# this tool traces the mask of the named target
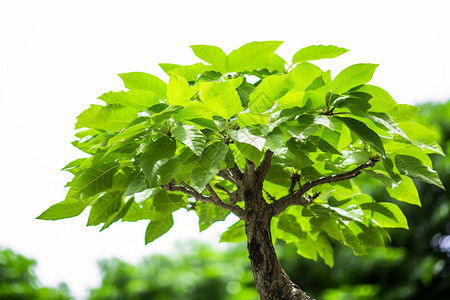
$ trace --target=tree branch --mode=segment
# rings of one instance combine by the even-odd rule
[[[277,215],[282,212],[288,207],[292,205],[297,205],[306,206],[311,202],[303,196],[306,192],[315,187],[321,184],[329,183],[333,183],[353,178],[360,174],[362,170],[371,167],[373,167],[379,160],[378,156],[370,159],[367,163],[363,164],[352,170],[345,173],[333,175],[328,176],[320,178],[316,180],[308,182],[301,186],[300,189],[288,195],[281,198],[275,202],[271,204],[273,211],[273,216]],[[315,194],[312,199],[314,199],[319,195]]]
[[[183,182],[183,186],[177,185],[172,181],[167,184],[162,186],[162,188],[168,191],[178,191],[190,196],[194,197],[197,201],[201,201],[205,203],[210,203],[230,211],[240,218],[240,219],[244,220],[245,216],[245,211],[241,208],[239,206],[233,205],[228,204],[222,201],[217,194],[208,183],[206,187],[212,196],[207,196],[202,194],[198,192],[193,188]]]
[[[273,155],[273,152],[269,149],[267,149],[264,155],[264,157],[262,161],[255,171],[258,179],[262,182],[264,179],[270,167],[271,163],[271,159]]]
[[[213,200],[215,205],[219,207],[223,208],[232,212],[241,219],[244,220],[245,216],[245,211],[241,208],[239,206],[233,205],[228,204],[222,201],[218,195],[208,182],[206,186],[206,187],[211,195],[212,200]]]

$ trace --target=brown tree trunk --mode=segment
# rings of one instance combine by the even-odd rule
[[[249,217],[246,223],[247,245],[256,287],[261,300],[312,300],[296,284],[292,282],[281,266],[276,255],[272,242],[270,228],[270,218],[265,218],[256,214],[252,217],[247,215]]]

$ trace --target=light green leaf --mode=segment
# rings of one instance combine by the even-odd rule
[[[214,68],[213,66],[202,64],[204,63],[196,63],[196,64],[181,66],[183,65],[169,64],[159,64],[159,65],[168,75],[176,74],[182,77],[188,81],[189,82],[194,82],[198,80],[199,75],[205,73],[205,72],[213,70]]]
[[[159,181],[161,185],[167,184],[168,183],[175,177],[177,173],[194,155],[191,150],[187,148],[180,154],[174,158],[171,159],[159,168],[157,176],[159,177]]]
[[[377,64],[355,64],[345,69],[338,74],[334,79],[332,83],[332,90],[334,94],[341,94],[359,85],[364,84],[370,81],[377,66]]]
[[[98,225],[107,221],[110,216],[119,210],[122,203],[122,193],[118,192],[113,192],[111,193],[107,193],[99,198],[92,206],[88,219],[87,226]]]
[[[224,51],[218,47],[209,45],[192,45],[191,48],[196,56],[217,68],[222,74],[226,73],[228,61],[228,58]]]
[[[250,100],[249,105],[250,112],[256,114],[263,113],[271,108],[275,104],[276,100],[283,96],[292,87],[291,83],[288,79],[288,75],[272,75],[265,78],[255,89],[250,95],[249,100]]]
[[[182,77],[176,74],[171,74],[169,82],[167,86],[167,92],[168,104],[173,105],[189,106],[190,100],[198,91],[198,87],[199,86],[195,85],[191,87],[187,81]]]
[[[293,91],[305,91],[311,84],[315,79],[322,75],[322,70],[314,64],[304,62],[297,65],[290,73],[290,81],[294,82]]]
[[[196,206],[196,211],[199,218],[199,226],[200,232],[205,230],[215,223],[215,222],[222,221],[230,214],[230,211],[224,209],[209,203],[202,203]]]
[[[172,215],[170,214],[160,219],[159,219],[151,221],[146,230],[145,237],[145,244],[147,244],[155,240],[170,230],[174,224]]]
[[[115,136],[108,140],[108,146],[113,144],[127,140],[137,136],[144,132],[148,127],[149,126],[145,123],[141,123],[129,127],[125,129],[121,132]]]
[[[194,182],[197,187],[201,189],[205,187],[207,183],[211,180],[213,176],[217,174],[225,165],[225,158],[229,149],[223,142],[215,142],[207,147],[203,152],[201,156],[197,160],[199,166],[193,169],[191,175]]]
[[[118,164],[114,162],[103,164],[96,164],[84,170],[71,182],[70,189],[67,195],[67,199],[86,199],[99,193],[107,190],[111,188],[113,184],[113,177],[119,166]]]
[[[324,260],[325,264],[329,266],[331,269],[334,265],[334,259],[333,255],[334,251],[332,246],[329,240],[324,233],[320,233],[318,237],[316,245],[316,248],[319,255]]]
[[[231,138],[238,142],[243,143],[249,144],[255,147],[260,151],[262,151],[266,142],[265,138],[262,137],[254,134],[247,128],[243,127],[245,128],[241,128],[238,130],[228,130],[228,133]]]
[[[239,96],[233,84],[228,81],[219,83],[215,82],[200,82],[200,97],[205,107],[210,110],[215,112],[215,114],[224,118],[229,119],[235,115],[243,110]]]
[[[445,190],[444,186],[443,186],[441,181],[437,172],[432,169],[428,166],[424,165],[420,160],[412,156],[404,155],[395,155],[395,163],[397,167],[401,174],[417,179],[430,184],[433,184]]]
[[[37,217],[37,219],[48,220],[57,220],[67,218],[69,218],[80,215],[87,206],[84,201],[80,200],[68,199],[53,205]]]
[[[112,224],[125,216],[131,206],[134,202],[134,197],[132,197],[119,209],[121,210],[117,211],[110,216],[104,224],[101,230],[99,231],[102,231],[106,229]]]
[[[100,106],[98,105],[91,105],[91,107],[82,112],[77,118],[77,122],[75,126],[76,129],[83,128],[83,127],[99,129],[109,132],[116,132],[121,130],[126,127],[129,123],[138,117],[137,113],[138,111],[134,108],[128,107],[124,107],[117,105]]]
[[[284,135],[280,128],[276,127],[267,135],[266,140],[265,147],[275,152],[283,146],[284,139]]]
[[[153,196],[153,206],[156,212],[166,215],[175,211],[180,208],[185,206],[186,202],[184,201],[185,195],[179,193],[169,192],[161,189],[157,189]]]
[[[166,99],[166,92],[167,84],[156,76],[147,73],[139,72],[129,72],[131,73],[126,73],[118,74],[124,83],[126,88],[130,90],[145,90],[154,92],[161,99]]]
[[[124,106],[130,106],[140,110],[144,110],[149,107],[154,105],[160,103],[159,101],[160,97],[155,92],[146,90],[131,90],[126,92],[122,91],[116,92],[111,91],[103,94],[98,98],[104,101],[110,105],[116,104]]]
[[[386,228],[403,228],[408,229],[408,226],[406,218],[403,213],[397,205],[393,203],[381,202],[377,202],[375,203],[365,203],[360,206],[363,210],[367,218],[371,219],[377,222],[381,227]]]
[[[245,113],[241,113],[237,115],[237,120],[240,127],[242,127],[250,125],[268,125],[268,121],[269,115],[267,114],[264,115],[260,114],[254,114],[247,112]]]
[[[160,177],[158,171],[161,167],[164,164],[171,158],[175,155],[176,147],[176,141],[171,139],[167,136],[163,136],[152,143],[148,145],[141,157],[140,163],[143,171],[149,183],[150,187],[156,187],[160,185]]]
[[[349,51],[349,50],[335,46],[329,45],[326,46],[322,45],[313,45],[301,49],[294,54],[292,61],[293,64],[301,62],[304,62],[312,60],[318,60],[328,58],[334,58],[339,56]]]
[[[412,179],[406,176],[402,175],[401,176],[402,181],[396,186],[392,188],[387,187],[386,189],[391,197],[400,201],[416,205],[421,206],[421,204],[417,189]]]
[[[220,238],[220,242],[224,242],[235,243],[245,241],[247,240],[247,237],[245,233],[245,223],[241,220],[240,220],[228,228],[225,232],[223,232]]]
[[[236,147],[238,150],[243,156],[245,158],[253,162],[257,165],[258,165],[261,160],[263,156],[263,153],[255,147],[249,144],[245,143],[241,143],[236,141],[235,143]]]
[[[263,42],[252,42],[244,45],[238,49],[231,52],[228,56],[229,61],[228,66],[228,72],[233,72],[250,71],[258,69],[262,69],[266,68],[272,71],[273,69],[274,51],[284,42],[278,41],[265,41]],[[274,69],[279,69],[283,65],[279,64]]]
[[[191,125],[184,125],[175,128],[171,131],[174,136],[193,151],[197,156],[200,156],[206,146],[206,137],[200,130],[195,127]]]

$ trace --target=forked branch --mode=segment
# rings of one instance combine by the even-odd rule
[[[296,191],[292,192],[276,201],[271,204],[273,211],[273,215],[277,215],[285,210],[288,206],[296,205],[307,206],[310,202],[304,195],[306,192],[319,185],[327,183],[334,183],[353,178],[360,174],[362,170],[371,167],[373,167],[379,160],[378,156],[370,159],[367,163],[363,164],[352,170],[345,173],[332,175],[320,178],[316,180],[308,182],[303,185]]]
[[[207,196],[202,194],[198,192],[192,187],[183,182],[183,186],[175,184],[173,181],[161,187],[168,191],[178,191],[190,196],[194,197],[197,201],[201,201],[205,203],[210,203],[230,211],[240,218],[240,219],[244,220],[245,216],[245,211],[237,205],[233,205],[223,202],[214,190],[208,183],[206,187],[211,195],[212,196]]]

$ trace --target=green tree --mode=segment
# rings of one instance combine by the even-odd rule
[[[421,204],[411,177],[443,188],[427,154],[443,152],[438,144],[430,139],[429,129],[410,120],[416,108],[408,105],[399,105],[381,88],[369,84],[377,65],[365,63],[350,66],[333,77],[309,61],[337,57],[349,50],[332,46],[310,46],[295,52],[290,67],[275,51],[282,43],[278,41],[251,42],[226,55],[219,47],[204,45],[191,46],[196,56],[207,62],[184,66],[173,64],[159,64],[170,77],[168,84],[151,74],[137,72],[120,74],[127,91],[105,93],[99,97],[106,105],[92,105],[78,116],[76,126],[78,139],[73,144],[90,156],[70,162],[64,169],[74,174],[65,200],[50,207],[37,218],[53,220],[79,215],[86,207],[91,206],[88,225],[102,225],[102,231],[118,220],[127,221],[150,220],[145,235],[145,243],[151,242],[167,232],[173,225],[172,213],[179,209],[196,210],[201,231],[232,213],[241,219],[223,234],[221,240],[231,242],[246,240],[257,291],[262,299],[311,299],[288,276],[281,266],[274,250],[274,242],[279,239],[295,245],[299,254],[314,261],[321,257],[330,268],[335,263],[330,238],[351,247],[356,254],[364,254],[372,247],[384,247],[390,236],[384,228],[408,228],[407,220],[396,203],[377,201],[359,188],[353,178],[360,175],[382,181],[393,198],[416,205]]]
[[[126,300],[133,299],[138,300],[142,299],[167,300],[208,300],[212,299],[221,300],[244,299],[250,300],[258,298],[253,282],[250,268],[242,268],[249,263],[245,255],[245,248],[241,247],[230,249],[226,251],[214,251],[210,246],[192,243],[180,243],[177,248],[184,249],[182,253],[175,257],[169,257],[165,255],[152,255],[135,266],[116,259],[101,261],[100,265],[103,275],[102,286],[91,291],[89,300],[122,299]]]
[[[52,300],[67,300],[72,298],[66,285],[61,283],[58,288],[53,288],[43,287],[39,284],[33,269],[36,263],[35,261],[26,258],[8,249],[0,250],[0,299],[3,300],[41,299]]]

